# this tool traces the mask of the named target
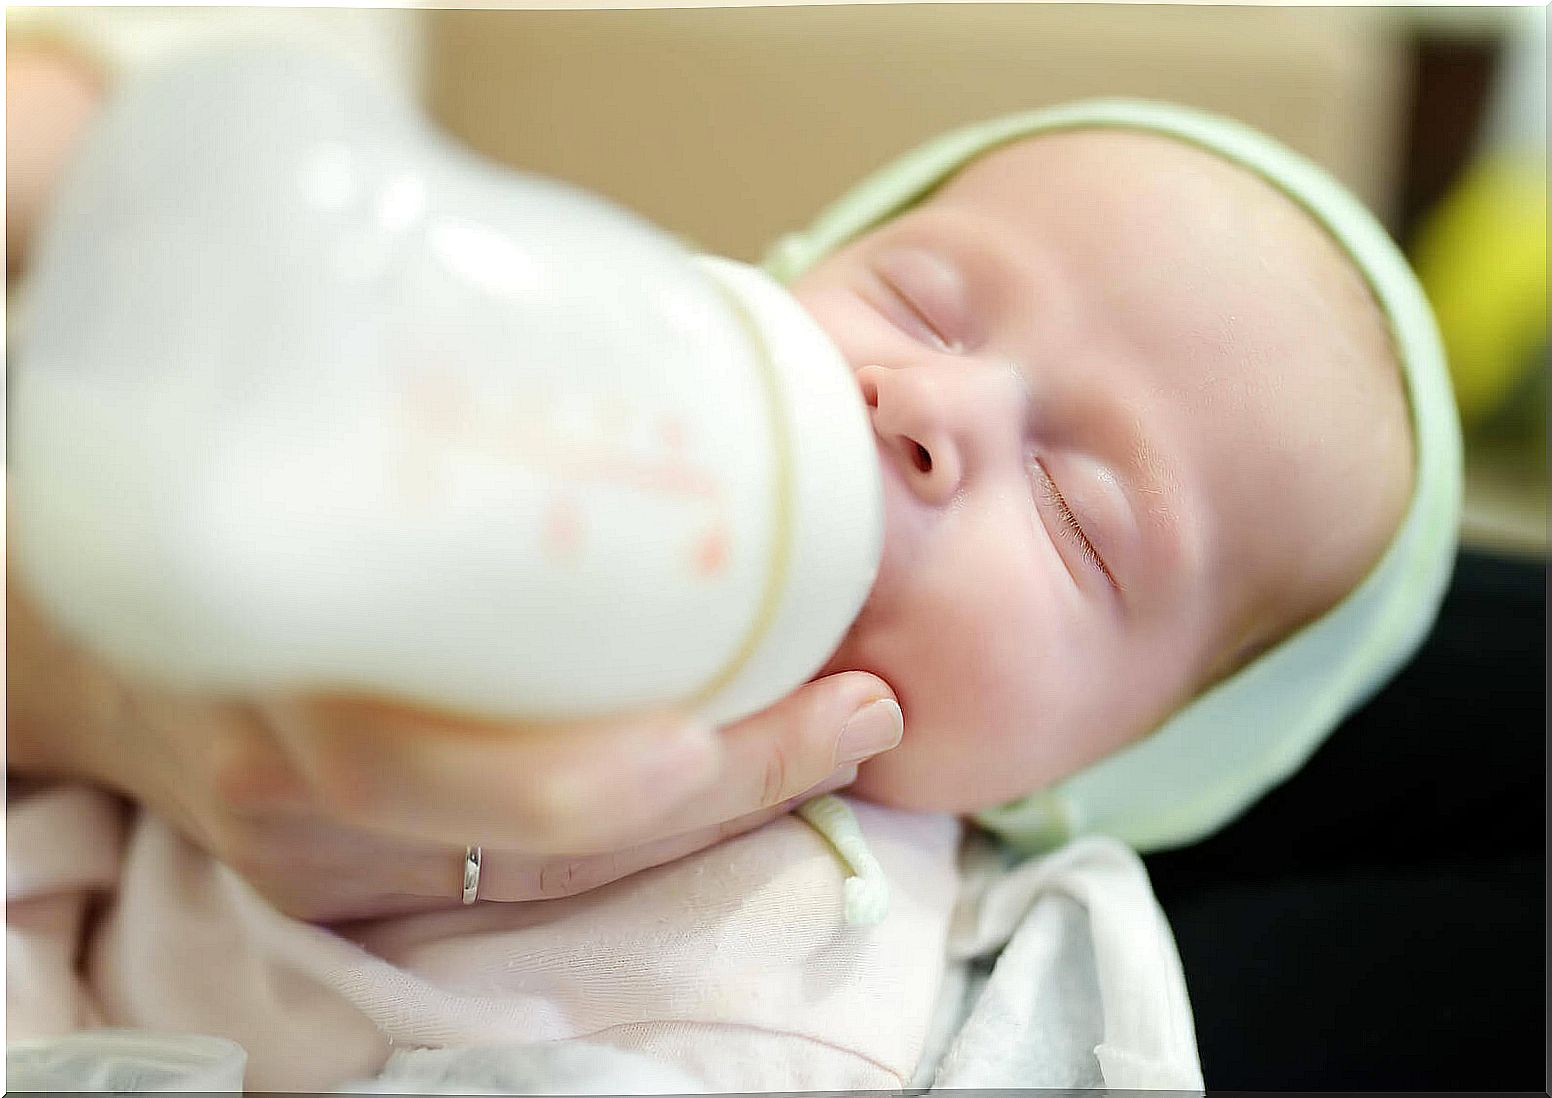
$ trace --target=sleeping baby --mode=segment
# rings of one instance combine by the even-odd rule
[[[923,1067],[982,1056],[945,1036],[962,1022],[947,991],[956,965],[1014,934],[990,914],[1016,876],[1027,898],[1054,882],[1088,913],[1100,972],[1117,963],[1097,918],[1145,918],[1154,954],[1173,951],[1130,848],[1184,844],[1221,825],[1294,768],[1411,653],[1431,622],[1451,566],[1459,484],[1459,438],[1431,319],[1403,260],[1358,203],[1304,160],[1236,124],[1159,104],[1100,100],[956,130],[884,169],[776,249],[768,263],[844,351],[871,414],[883,467],[887,521],[882,571],[860,616],[822,672],[870,670],[894,686],[908,730],[900,747],[864,765],[853,788],[862,836],[890,884],[891,911],[877,926],[848,926],[839,915],[843,866],[819,835],[790,817],[681,861],[569,899],[472,907],[323,929],[283,917],[167,826],[138,820],[116,871],[115,897],[90,944],[83,991],[102,1024],[221,1034],[245,1045],[253,1089],[321,1089],[382,1072],[381,1089],[683,1090],[738,1091],[898,1088],[909,1085],[1199,1087],[1179,967],[1153,999],[1139,968],[1121,1014],[1148,1014],[1175,1043],[1126,1047],[1113,998],[1066,1077],[1004,1060],[1002,1069],[936,1076]],[[1043,858],[1011,872],[993,859],[966,871],[960,816]]]

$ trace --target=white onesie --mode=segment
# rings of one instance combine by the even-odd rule
[[[560,1092],[731,1092],[900,1089],[911,1085],[1200,1087],[1188,1002],[1172,941],[1136,857],[1109,840],[1091,839],[1011,870],[978,842],[963,853],[956,819],[853,804],[868,843],[890,882],[890,913],[876,926],[848,926],[840,898],[849,869],[815,830],[791,816],[682,860],[571,898],[511,904],[489,902],[326,929],[279,915],[235,874],[143,811],[126,819],[104,793],[63,786],[8,803],[8,1037],[13,1043],[102,1025],[230,1038],[247,1050],[247,1089]],[[985,982],[971,976],[971,962],[1009,943]],[[93,894],[106,894],[98,915],[88,918]]]

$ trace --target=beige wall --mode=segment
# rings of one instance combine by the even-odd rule
[[[1229,113],[1269,131],[1328,166],[1384,215],[1390,212],[1404,98],[1402,57],[1370,10],[1342,9],[950,4],[608,11],[438,11],[429,20],[427,91],[434,114],[475,147],[505,162],[567,179],[606,194],[715,252],[751,259],[776,234],[799,225],[865,171],[939,131],[962,122],[1079,96],[1127,94],[1165,97]]]

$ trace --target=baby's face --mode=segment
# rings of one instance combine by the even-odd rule
[[[1026,140],[975,161],[926,202],[833,255],[792,287],[848,358],[870,409],[883,466],[887,519],[883,565],[868,604],[825,670],[868,669],[894,686],[907,718],[903,745],[864,767],[855,791],[882,802],[957,813],[985,808],[1055,782],[1140,737],[1226,669],[1334,604],[1376,560],[1402,517],[1410,488],[1411,452],[1406,406],[1382,322],[1357,273],[1303,212],[1254,177],[1205,153],[1156,135],[1086,130]]]

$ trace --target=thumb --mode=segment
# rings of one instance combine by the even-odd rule
[[[812,681],[769,708],[721,730],[722,754],[719,777],[709,788],[652,824],[657,837],[696,831],[779,805],[812,789],[837,772],[898,745],[903,733],[903,716],[891,688],[876,676],[853,670]]]

